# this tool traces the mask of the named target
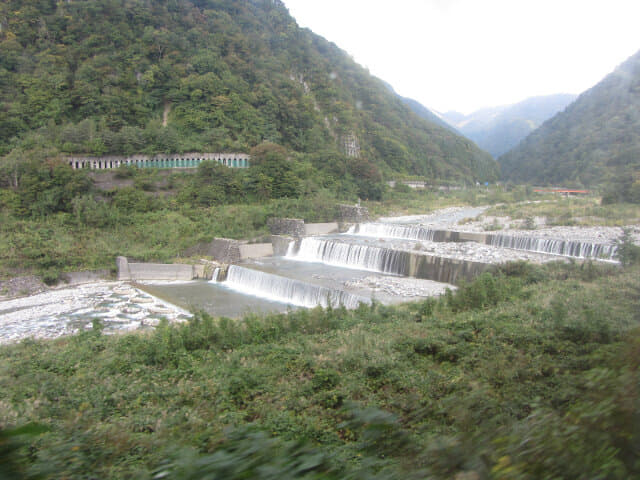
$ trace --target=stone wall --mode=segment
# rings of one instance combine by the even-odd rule
[[[231,264],[236,263],[243,259],[254,258],[259,258],[273,255],[273,248],[271,243],[258,243],[254,244],[244,243],[234,239],[216,238],[211,242],[207,243],[201,243],[187,249],[182,255],[186,257],[201,256],[211,257],[217,262],[224,264]]]
[[[232,239],[219,238],[215,238],[209,245],[209,255],[215,260],[221,263],[236,263],[241,260],[240,247],[240,242]]]
[[[267,225],[272,235],[279,235],[302,236],[305,234],[305,227],[304,220],[300,219],[284,218],[277,218],[273,217],[268,219]]]
[[[349,205],[342,204],[338,205],[340,218],[339,219],[340,222],[354,223],[358,223],[365,222],[369,221],[369,213],[367,208],[359,205]]]
[[[291,243],[295,242],[295,238],[290,236],[278,235],[273,235],[271,236],[273,251],[273,255],[278,256],[285,256],[288,251],[289,247]]]
[[[200,243],[187,249],[182,255],[186,257],[199,256],[204,256],[211,257],[219,263],[237,263],[241,258],[240,247],[241,243],[237,240],[221,238],[214,238],[213,241],[206,243]]]

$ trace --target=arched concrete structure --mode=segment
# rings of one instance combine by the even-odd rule
[[[250,155],[243,153],[192,153],[181,154],[161,154],[153,156],[144,155],[120,156],[103,156],[99,157],[85,156],[73,156],[65,157],[66,162],[74,169],[88,169],[97,170],[118,168],[122,165],[135,166],[139,168],[195,168],[205,161],[215,161],[220,164],[233,168],[248,168],[250,165]]]

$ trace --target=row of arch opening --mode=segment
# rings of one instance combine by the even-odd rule
[[[216,161],[220,164],[234,168],[249,168],[249,159],[246,157],[232,157],[210,158],[192,157],[188,158],[182,157],[176,158],[168,157],[166,158],[136,159],[125,159],[121,160],[115,159],[70,159],[69,164],[72,168],[77,169],[87,168],[90,169],[111,169],[120,167],[121,165],[134,166],[141,168],[192,168],[196,167],[205,161],[211,160]]]

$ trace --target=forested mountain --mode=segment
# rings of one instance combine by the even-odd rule
[[[497,177],[497,164],[470,141],[419,117],[338,47],[306,29],[299,28],[280,0],[1,0],[0,7],[0,154],[6,169],[37,145],[51,153],[123,154],[198,151],[247,151],[265,141],[282,146],[291,154],[325,172],[327,178],[342,178],[347,161],[346,144],[359,151],[360,171],[371,164],[383,174],[410,174],[442,179],[483,180]]]
[[[457,134],[460,134],[455,128],[441,118],[436,114],[416,100],[408,97],[403,97],[397,93],[391,85],[385,82],[386,87],[400,98],[410,109],[420,117],[432,123],[434,123],[451,131]]]
[[[597,185],[618,177],[621,183],[618,188],[631,188],[635,180],[640,195],[640,95],[640,51],[626,61],[594,87],[582,94],[562,112],[553,117],[525,139],[518,147],[499,158],[505,179],[532,183]]]
[[[544,122],[563,109],[575,99],[577,95],[567,94],[557,94],[546,96],[532,97],[516,104],[481,109],[468,115],[464,115],[457,112],[448,112],[443,114],[443,118],[464,135],[475,142],[481,148],[497,157],[513,148],[524,138]]]

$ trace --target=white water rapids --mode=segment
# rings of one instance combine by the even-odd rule
[[[291,248],[287,254],[287,258],[299,261],[324,263],[324,264],[342,267],[398,275],[404,275],[407,270],[407,253],[402,251],[386,248],[354,243],[348,243],[320,237],[306,237],[301,240],[299,250],[294,253]]]
[[[297,306],[312,308],[319,305],[324,307],[331,306],[344,306],[348,308],[356,308],[361,303],[371,303],[368,299],[361,297],[336,289],[332,289],[261,271],[236,265],[229,266],[226,280],[221,284],[228,288],[244,294],[251,295],[273,301],[291,304]]]
[[[494,247],[579,258],[591,258],[609,260],[613,260],[617,252],[617,245],[610,243],[599,243],[587,241],[573,240],[526,235],[521,232],[517,234],[486,234],[486,244]],[[364,223],[354,225],[347,231],[347,235],[363,237],[410,240],[429,242],[436,241],[436,230],[423,225],[409,225],[394,223]]]

